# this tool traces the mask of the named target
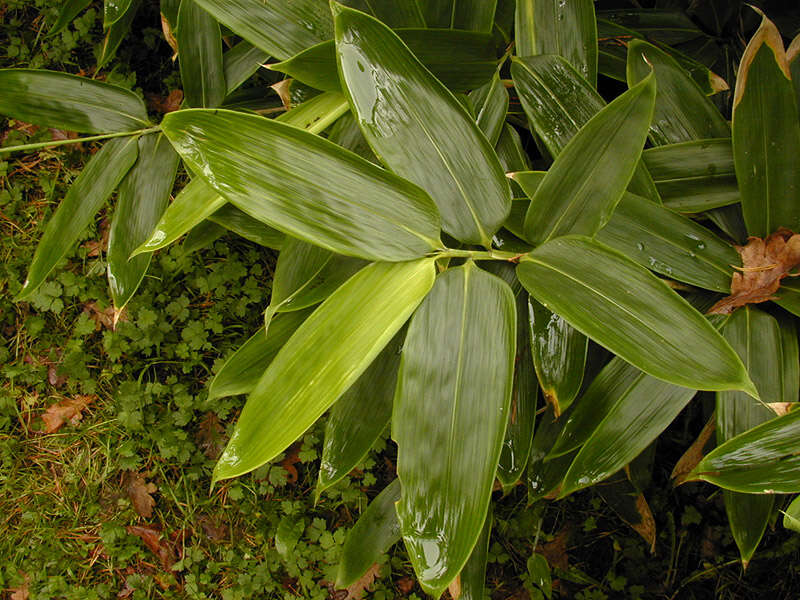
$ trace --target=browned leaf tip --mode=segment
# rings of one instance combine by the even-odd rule
[[[651,510],[643,494],[640,493],[636,498],[636,510],[642,519],[636,523],[631,523],[631,527],[648,543],[651,554],[655,553],[656,541],[657,533],[655,520]]]
[[[149,518],[152,516],[152,510],[155,505],[155,501],[151,494],[157,491],[156,485],[147,481],[141,473],[130,472],[127,479],[126,490],[136,512],[140,517]]]
[[[46,412],[42,416],[42,420],[45,425],[44,433],[55,433],[68,421],[75,426],[82,418],[82,413],[93,399],[95,397],[88,395],[78,395],[72,398],[67,398],[47,408]]]
[[[448,589],[449,593],[452,600],[458,600],[461,595],[461,581],[460,574],[449,584]]]
[[[735,246],[741,256],[743,266],[733,274],[730,295],[716,303],[707,313],[711,314],[729,314],[737,308],[753,303],[758,303],[777,298],[773,295],[779,288],[781,279],[787,276],[795,276],[799,273],[789,272],[800,265],[800,235],[783,228],[768,236],[765,240],[751,236],[745,246]]]
[[[378,563],[374,563],[365,573],[364,575],[346,589],[347,595],[343,597],[343,600],[358,600],[362,599],[364,594],[370,587],[379,575],[380,570],[380,566]]]
[[[676,464],[672,472],[671,477],[674,481],[675,486],[681,485],[685,480],[688,474],[692,472],[702,459],[703,456],[706,451],[716,427],[716,418],[713,413],[698,437],[686,451]]]
[[[172,61],[173,61],[177,58],[178,54],[178,47],[177,40],[175,36],[171,26],[167,18],[161,13],[161,19],[162,31],[164,35],[165,39],[173,51]]]

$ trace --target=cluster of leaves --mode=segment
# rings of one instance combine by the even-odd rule
[[[253,471],[261,472],[333,406],[325,428],[317,498],[359,464],[390,422],[399,473],[361,517],[342,547],[336,583],[354,593],[374,577],[383,553],[402,537],[423,589],[436,596],[482,597],[486,564],[492,562],[490,499],[496,475],[507,492],[522,480],[531,503],[609,481],[598,493],[654,545],[654,521],[635,472],[658,437],[701,389],[716,393],[719,448],[700,460],[691,452],[679,469],[682,480],[704,479],[725,488],[725,505],[743,561],[748,563],[774,511],[773,494],[799,492],[793,457],[798,375],[795,289],[781,282],[796,266],[796,150],[800,137],[792,75],[797,43],[786,52],[777,29],[766,17],[741,58],[734,101],[733,132],[708,96],[724,88],[708,67],[669,46],[705,35],[681,14],[640,11],[596,15],[592,2],[488,3],[444,11],[437,4],[379,9],[314,2],[282,9],[245,1],[229,4],[186,0],[162,3],[164,30],[178,48],[185,106],[154,127],[139,96],[121,88],[50,72],[17,69],[0,71],[0,111],[28,123],[111,138],[80,173],[49,223],[18,297],[45,311],[61,312],[65,295],[87,302],[68,272],[46,280],[116,188],[119,200],[108,225],[107,271],[114,306],[95,301],[75,327],[87,335],[96,321],[117,330],[104,337],[104,352],[113,361],[134,352],[154,356],[137,379],[173,360],[191,377],[225,332],[222,314],[244,317],[250,304],[266,304],[260,252],[246,252],[243,264],[225,260],[190,284],[217,314],[196,318],[191,301],[175,290],[176,280],[135,298],[155,252],[191,230],[183,250],[201,247],[229,230],[280,252],[263,326],[223,365],[202,402],[177,378],[119,385],[117,423],[131,436],[150,436],[162,459],[184,462],[186,478],[202,477],[191,465],[197,449],[181,428],[206,410],[205,428],[215,431],[241,393],[250,396],[214,472],[214,482]],[[302,82],[275,85],[272,96],[233,94],[269,55],[283,61],[271,67]],[[115,49],[138,2],[106,3],[102,66]],[[550,566],[563,575],[558,550],[527,560],[530,594],[552,595]],[[291,507],[277,525],[274,550],[286,560],[308,525]],[[48,430],[79,417],[95,390],[87,384],[84,394],[52,409]],[[171,553],[155,529],[127,528],[173,568]],[[597,71],[631,86],[607,105],[596,89]],[[158,254],[165,277],[187,268],[184,250]],[[181,159],[194,177],[167,208]],[[220,23],[245,39],[223,54]],[[147,398],[171,398],[169,417],[147,409]],[[698,311],[731,291],[711,309],[726,316],[707,321]],[[232,299],[226,289],[245,276],[244,298]],[[509,72],[505,49],[513,21],[514,55]],[[658,32],[682,29],[686,40],[661,40]],[[122,461],[129,470],[141,466],[123,446]],[[146,508],[148,486],[129,484]],[[135,300],[165,306],[166,320]],[[297,578],[309,590],[314,582],[303,565]],[[782,307],[760,311],[749,304],[770,300]],[[523,111],[509,111],[511,85]],[[790,506],[784,524],[794,528],[796,507]],[[81,369],[79,345],[66,354]],[[612,576],[607,586],[620,592],[625,581]],[[758,238],[741,247],[744,231]],[[200,559],[184,552],[181,565]],[[271,479],[256,492],[270,495]],[[89,3],[67,3],[77,13]],[[532,159],[549,169],[531,171]],[[561,26],[574,36],[552,35]],[[567,532],[549,544],[566,544]],[[537,407],[540,386],[546,407]]]

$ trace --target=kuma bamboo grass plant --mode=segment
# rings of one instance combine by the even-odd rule
[[[798,265],[800,149],[798,40],[786,51],[778,30],[766,17],[745,51],[736,79],[732,129],[708,96],[721,89],[720,78],[685,55],[594,9],[593,2],[518,1],[514,13],[502,2],[455,3],[397,2],[372,8],[366,3],[181,0],[161,3],[178,50],[186,103],[154,126],[138,96],[107,84],[54,72],[13,69],[0,70],[0,113],[29,122],[108,138],[62,201],[40,242],[18,300],[29,298],[71,248],[96,211],[118,190],[107,257],[111,296],[119,312],[145,275],[151,253],[212,222],[280,251],[264,325],[228,360],[209,386],[210,397],[249,394],[211,483],[246,474],[273,459],[328,412],[317,497],[357,465],[388,425],[398,448],[397,477],[364,512],[345,545],[338,586],[351,585],[401,537],[424,590],[438,598],[449,586],[452,596],[482,598],[494,483],[528,485],[530,502],[565,496],[614,476],[646,450],[701,389],[716,393],[717,450],[680,470],[681,480],[705,480],[723,488],[731,527],[745,564],[751,558],[774,508],[775,494],[800,493],[795,410],[800,382],[795,315],[800,315],[800,289],[782,280]],[[308,98],[273,118],[240,107],[232,94],[268,57]],[[615,479],[642,522],[653,518],[633,480]],[[626,81],[629,89],[607,103],[597,91],[598,74]],[[534,171],[519,133],[536,141],[546,171]],[[193,179],[168,203],[181,162]],[[583,382],[588,353],[605,363],[592,381]],[[220,24],[243,38],[223,54]],[[785,518],[789,528],[800,522],[800,505],[792,504]],[[523,111],[509,110],[510,87]],[[536,422],[540,388],[546,409]]]

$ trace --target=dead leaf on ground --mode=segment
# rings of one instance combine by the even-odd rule
[[[57,371],[57,367],[54,363],[48,366],[48,382],[55,387],[60,387],[66,382],[67,378],[64,376],[59,376]]]
[[[169,92],[166,97],[157,94],[149,93],[145,95],[148,107],[153,111],[158,113],[165,114],[179,110],[184,97],[182,89],[176,89]]]
[[[73,131],[65,131],[58,129],[50,128],[50,132],[53,140],[56,141],[70,140],[78,138],[78,133]]]
[[[224,433],[225,430],[216,414],[212,412],[207,412],[199,425],[197,433],[198,445],[208,459],[215,460],[220,456],[226,444]]]
[[[30,580],[29,576],[25,575],[24,582],[17,588],[11,588],[10,593],[9,600],[28,600],[30,594],[28,585]]]
[[[102,328],[114,330],[117,321],[127,321],[127,309],[123,308],[121,312],[116,312],[112,305],[102,309],[97,302],[92,301],[84,304],[84,310],[96,324],[96,331]]]
[[[781,280],[785,277],[799,275],[790,271],[800,265],[800,234],[795,234],[787,229],[781,228],[764,240],[750,236],[746,245],[735,247],[741,256],[743,266],[733,274],[730,295],[716,303],[707,313],[712,314],[729,314],[739,307],[754,303],[758,303],[778,298],[773,294],[779,289]]]
[[[88,395],[78,395],[72,398],[67,398],[49,407],[42,416],[45,427],[44,433],[55,433],[68,421],[74,426],[82,420],[82,411],[85,410],[94,398],[94,396]]]
[[[126,490],[135,510],[140,517],[149,518],[152,516],[152,510],[155,505],[155,501],[151,494],[157,491],[157,486],[152,483],[148,483],[142,474],[130,472],[127,479]]]
[[[226,539],[229,530],[221,523],[206,514],[198,520],[207,537],[213,541],[221,541]]]
[[[173,549],[167,541],[163,539],[160,531],[151,527],[137,526],[129,526],[125,528],[129,534],[139,537],[145,545],[155,556],[159,558],[161,565],[165,570],[169,570],[172,565],[175,561]]]
[[[110,221],[104,217],[100,222],[99,226],[100,240],[89,240],[83,243],[82,247],[88,250],[87,257],[98,257],[101,252],[107,252],[110,229]]]
[[[280,466],[287,471],[287,483],[293,484],[297,482],[299,475],[297,469],[293,466],[297,463],[300,462],[299,455],[301,444],[299,443],[289,448],[289,450],[285,458],[280,462]]]
[[[407,576],[404,576],[397,580],[395,584],[399,592],[405,596],[409,595],[413,591],[415,583],[413,579]]]
[[[676,464],[671,474],[675,486],[681,485],[685,480],[687,475],[698,465],[706,451],[716,427],[716,419],[715,414],[712,414],[697,438],[682,456]]]
[[[538,547],[536,551],[544,555],[548,562],[551,566],[565,571],[569,569],[567,549],[567,545],[572,533],[572,527],[568,522],[554,537],[551,541]]]
[[[374,563],[366,572],[363,576],[347,588],[347,594],[342,600],[358,600],[362,599],[364,594],[379,575],[380,567],[379,563]]]

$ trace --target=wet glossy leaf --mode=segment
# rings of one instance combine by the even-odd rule
[[[516,337],[514,295],[504,281],[468,263],[463,266],[449,269],[439,276],[433,289],[411,321],[404,347],[392,420],[392,436],[398,444],[397,472],[403,488],[397,511],[406,545],[419,580],[425,590],[437,598],[459,573],[469,557],[484,524],[504,437],[511,397]]]
[[[207,220],[202,222],[189,231],[181,246],[184,253],[189,254],[203,248],[208,246],[221,237],[228,231],[225,228]]]
[[[303,323],[278,353],[249,396],[229,443],[214,470],[214,481],[237,476],[250,471],[274,458],[318,419],[356,380],[400,328],[431,288],[434,276],[434,266],[431,258],[403,263],[376,263],[366,267],[340,287]]]
[[[149,126],[146,109],[141,99],[132,92],[116,86],[73,75],[51,71],[28,69],[0,69],[0,89],[4,90],[0,98],[0,114],[29,123],[52,128],[88,133],[97,133],[133,131]]]
[[[497,59],[494,46],[489,35],[472,31],[417,29],[400,29],[395,32],[429,71],[448,88],[458,91],[472,90],[488,82],[497,68]],[[336,61],[336,52],[333,39],[311,47],[284,61],[269,65],[270,69],[282,72],[318,89],[330,91],[339,91],[341,87]]]
[[[469,96],[475,110],[476,123],[492,145],[496,145],[505,122],[506,114],[508,110],[509,100],[508,92],[500,81],[499,72],[496,72],[490,81],[472,92]]]
[[[59,33],[69,25],[76,16],[91,4],[91,0],[65,0],[62,5],[59,11],[58,18],[46,36],[49,37]]]
[[[680,11],[661,9],[623,9],[621,10],[605,10],[597,12],[598,25],[601,29],[604,21],[636,31],[650,38],[669,44],[675,44],[692,40],[704,36],[703,31],[697,27],[687,15]]]
[[[547,410],[539,419],[532,446],[526,474],[528,493],[528,505],[545,498],[552,498],[558,495],[565,474],[574,456],[574,453],[545,460],[559,436],[567,419],[563,417],[556,419],[550,406]]]
[[[392,412],[393,401],[405,330],[401,330],[387,345],[369,367],[332,407],[326,423],[319,475],[315,494],[318,499],[324,490],[334,485],[360,463],[389,423]]]
[[[786,509],[784,513],[783,526],[800,534],[800,497],[796,497]]]
[[[574,327],[635,366],[660,379],[688,387],[712,390],[739,389],[756,393],[739,358],[708,321],[663,282],[643,268],[605,245],[579,236],[567,236],[550,241],[521,258],[517,271],[518,277],[531,295],[562,317]],[[691,347],[705,348],[702,354],[688,355],[685,349]]]
[[[144,254],[131,258],[132,252],[149,238],[150,234],[165,210],[173,187],[179,159],[166,137],[161,134],[152,134],[139,138],[138,160],[121,182],[110,230],[107,256],[108,264],[107,273],[115,309],[119,311],[125,306],[137,289],[148,267],[152,255]]]
[[[679,212],[693,213],[737,203],[740,199],[735,173],[732,148],[730,138],[720,138],[665,145],[644,150],[642,157],[651,175],[665,206]]]
[[[686,72],[671,56],[657,47],[642,40],[633,40],[628,47],[627,77],[629,86],[633,86],[654,72],[657,85],[655,108],[650,130],[650,138],[655,146],[711,138],[721,138],[730,136],[730,128],[718,109]]]
[[[348,97],[363,133],[378,157],[397,174],[419,185],[431,195],[442,216],[443,229],[459,241],[489,246],[492,235],[504,221],[510,208],[510,188],[494,151],[471,117],[449,91],[430,74],[388,27],[363,13],[334,4],[337,52],[342,80],[346,84]]]
[[[534,57],[513,58],[511,72],[517,93],[529,122],[552,157],[557,157],[581,127],[605,106],[605,101],[563,57],[549,55],[542,55]],[[647,170],[640,162],[627,189],[633,192],[659,202],[658,194]]]
[[[252,217],[232,204],[226,203],[209,216],[208,220],[221,226],[259,245],[280,251],[286,236],[281,232]]]
[[[733,104],[733,151],[745,223],[749,234],[763,238],[783,226],[795,232],[800,231],[800,209],[796,200],[800,190],[800,126],[797,103],[781,35],[771,21],[764,16],[760,27],[750,41],[740,62]]]
[[[107,28],[120,19],[124,15],[131,5],[131,0],[104,0],[104,18],[103,27]]]
[[[294,0],[290,2],[265,2],[261,0],[197,0],[198,4],[214,17],[217,21],[271,56],[282,60],[290,57],[307,48],[332,37],[332,27],[330,11],[328,4],[317,0]]]
[[[179,62],[185,101],[188,107],[205,108],[213,108],[221,104],[227,92],[223,63],[222,42],[219,24],[194,0],[182,0],[178,17],[177,39],[179,50]]]
[[[496,0],[427,0],[418,4],[425,20],[425,24],[430,28],[444,28],[480,31],[487,33],[491,31],[495,14]]]
[[[401,491],[400,480],[395,479],[372,501],[350,531],[343,546],[336,581],[336,588],[346,588],[361,577],[372,565],[380,561],[381,556],[395,543],[401,538],[400,526],[395,509],[395,504],[400,498]]]
[[[228,358],[209,386],[209,400],[233,395],[250,393],[255,387],[263,373],[286,342],[311,313],[311,310],[307,309],[277,316],[271,320],[267,331],[262,327]]]
[[[108,29],[105,35],[100,51],[100,55],[97,62],[97,71],[106,66],[114,57],[118,48],[130,31],[135,16],[141,3],[141,0],[131,0],[128,5],[125,11]]]
[[[559,0],[516,0],[515,29],[516,53],[519,57],[539,55],[561,55],[594,87],[597,81],[597,28],[593,0],[580,0],[569,2],[563,2]]]
[[[264,51],[254,46],[246,41],[241,41],[225,52],[223,56],[223,69],[226,88],[226,93],[230,94],[237,89],[255,73],[268,58],[268,54]]]
[[[522,145],[521,139],[519,133],[510,124],[505,123],[502,129],[495,147],[496,153],[505,172],[526,171],[530,169],[530,160]]]
[[[340,253],[369,259],[399,261],[418,257],[441,245],[438,239],[438,216],[431,200],[422,190],[330,142],[291,126],[260,117],[227,111],[186,110],[168,114],[161,126],[185,161],[226,199],[254,218],[293,236]]]
[[[553,407],[554,414],[557,419],[571,404],[581,388],[588,347],[588,339],[570,325],[560,316],[551,312],[535,299],[528,299],[528,318],[533,361],[538,379],[546,402]]]
[[[563,235],[572,234],[593,235],[605,225],[629,183],[639,160],[652,114],[655,91],[655,79],[648,78],[616,99],[587,122],[566,145],[544,177],[532,197],[524,225],[525,238],[535,245]]]
[[[24,285],[16,300],[25,300],[34,292],[63,257],[69,252],[91,221],[92,217],[96,214],[136,161],[139,143],[135,137],[111,139],[91,158],[74,182],[49,222],[34,254]]]
[[[534,552],[527,561],[527,570],[532,582],[540,589],[546,598],[551,598],[552,594],[552,579],[550,567],[547,560],[544,555]]]
[[[484,592],[491,531],[493,523],[493,515],[490,507],[483,527],[471,555],[459,575],[460,593],[459,600],[481,600],[485,598]]]

